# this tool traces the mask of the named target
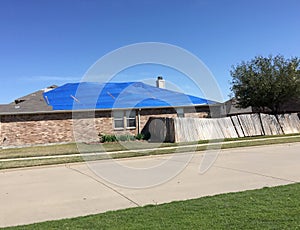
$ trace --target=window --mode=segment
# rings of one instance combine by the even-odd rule
[[[176,109],[177,113],[177,116],[180,117],[184,117],[184,109],[182,108],[178,108]]]
[[[126,128],[130,129],[131,128],[136,128],[136,112],[133,110],[129,111],[126,111]]]
[[[114,122],[114,129],[124,129],[124,112],[122,111],[115,111],[113,112]]]
[[[119,130],[123,130],[124,128],[129,129],[135,129],[136,127],[136,111],[132,110],[128,111],[114,111],[113,113],[114,125],[114,129]]]

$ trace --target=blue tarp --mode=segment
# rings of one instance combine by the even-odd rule
[[[97,109],[115,109],[138,108],[178,107],[187,106],[206,105],[215,103],[214,101],[210,101],[205,99],[165,89],[159,88],[140,82],[128,82],[114,83],[112,82],[104,83],[82,82],[80,83],[69,83],[47,92],[43,94],[46,102],[53,107],[53,110],[74,110]]]

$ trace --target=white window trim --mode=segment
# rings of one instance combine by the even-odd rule
[[[124,130],[124,126],[125,126],[124,122],[124,111],[113,111],[113,115],[112,113],[113,117],[112,116],[113,120],[113,126],[114,130]],[[115,122],[116,121],[123,121],[123,127],[116,127]],[[117,113],[122,113],[123,115],[119,116],[121,117],[118,116],[118,118],[115,114]]]
[[[124,113],[126,121],[124,124],[125,127],[126,125],[126,129],[136,129],[136,112],[135,110],[131,110],[129,111],[125,111]],[[130,120],[134,120],[135,122],[135,126],[128,126],[129,122],[128,121]],[[133,111],[134,113],[134,117],[130,117],[130,116]]]
[[[114,130],[122,130],[126,129],[128,130],[132,130],[137,128],[136,123],[136,111],[134,110],[124,110],[120,111],[113,111],[112,115],[113,121],[113,126]],[[116,127],[115,125],[115,121],[123,121],[123,127]],[[135,126],[127,126],[129,120],[134,120],[135,122]],[[134,113],[134,117],[130,117],[130,115],[133,111]],[[123,115],[115,116],[115,112],[116,114],[118,113]]]

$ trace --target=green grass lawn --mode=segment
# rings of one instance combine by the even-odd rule
[[[293,184],[291,185],[234,193],[225,194],[184,201],[175,202],[159,205],[153,205],[116,211],[112,211],[101,214],[87,216],[77,218],[46,222],[24,226],[9,228],[10,229],[300,229],[300,184]]]
[[[37,146],[17,148],[0,149],[0,159],[15,158],[27,157],[46,156],[63,155],[84,153],[120,151],[136,149],[151,149],[157,147],[174,147],[178,146],[187,147],[190,145],[201,144],[205,144],[215,142],[219,142],[219,140],[213,140],[209,141],[204,141],[181,143],[151,143],[144,141],[142,142],[138,141],[126,142],[124,146],[123,142],[109,143],[100,144],[102,143],[90,144],[78,143],[78,146],[76,143],[62,144],[43,146]],[[279,141],[284,143],[291,142],[300,141],[300,134],[296,135],[294,134],[292,135],[264,136],[249,137],[239,138],[225,139],[224,142],[233,141],[242,141],[267,139],[279,137],[289,138]],[[269,140],[273,143],[275,141]]]
[[[146,149],[144,148],[150,149],[156,147],[157,143],[140,142],[136,141],[131,142],[126,142],[125,145],[121,142],[111,143],[100,143],[90,144],[80,143],[79,142],[77,146],[76,143],[62,144],[43,146],[37,146],[17,148],[0,149],[0,159],[15,158],[27,157],[44,156],[64,155],[73,154],[85,153],[102,152],[106,152],[119,151],[131,149]],[[176,146],[179,144],[173,143],[162,143],[161,147]],[[194,143],[185,143],[185,145],[190,144],[196,144]]]

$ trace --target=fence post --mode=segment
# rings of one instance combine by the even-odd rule
[[[235,124],[232,119],[232,116],[229,116],[232,123],[237,134],[238,138],[240,138],[239,132],[238,132]],[[238,118],[237,119],[238,121]],[[242,131],[242,128],[241,129]]]
[[[279,121],[278,114],[276,114],[275,117],[280,127],[283,134],[285,134],[284,130]]]
[[[264,137],[266,135],[265,132],[263,124],[261,117],[261,113],[258,113],[261,126],[262,127],[263,135]]]

